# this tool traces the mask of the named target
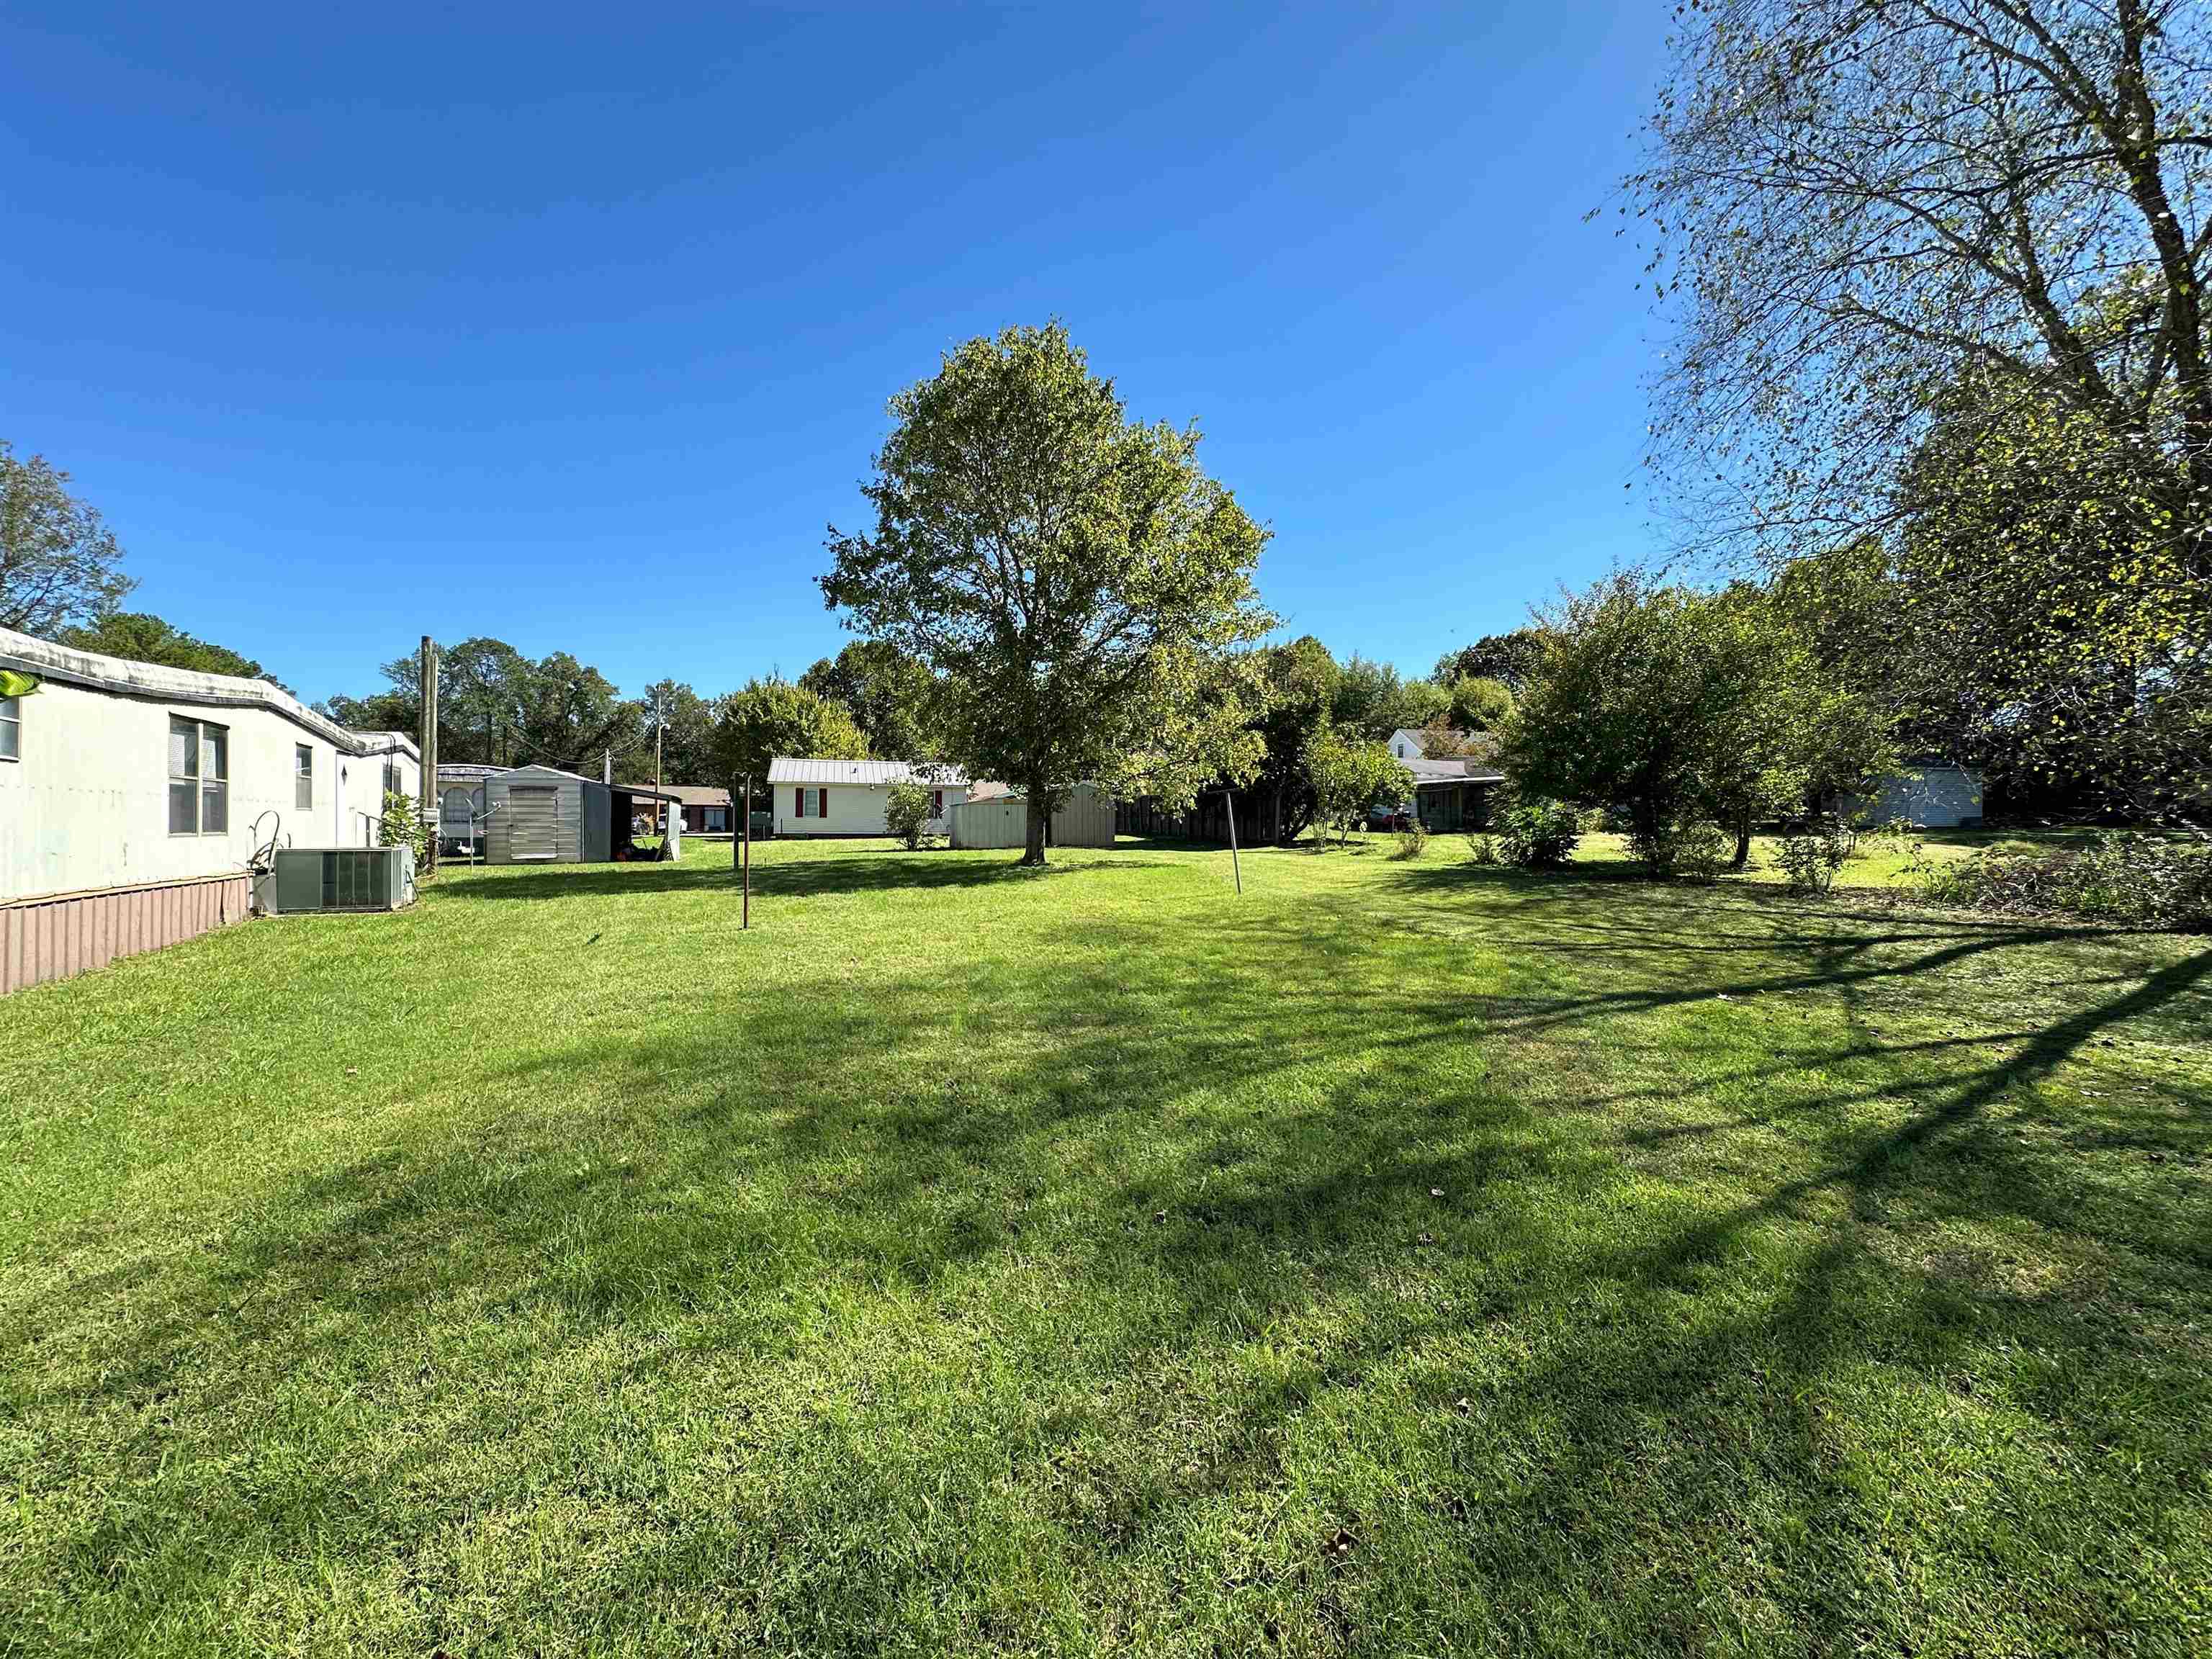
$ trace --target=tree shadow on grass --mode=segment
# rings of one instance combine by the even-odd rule
[[[774,898],[1014,885],[1079,871],[1087,874],[1132,872],[1160,867],[1160,861],[1131,858],[1052,863],[1041,871],[1018,865],[1017,854],[950,856],[939,848],[908,852],[847,854],[836,858],[755,862],[750,872],[750,889],[756,897]],[[734,901],[741,892],[740,872],[721,865],[610,864],[477,872],[434,889],[441,897],[474,901],[545,901],[573,896],[620,897],[669,893],[725,893]]]
[[[1512,902],[1410,935],[1377,929],[1368,895],[1139,925],[1071,920],[1013,974],[948,1006],[944,963],[864,985],[823,979],[731,1007],[680,1039],[595,1031],[528,1058],[471,1060],[469,1134],[413,1138],[279,1192],[198,1252],[139,1255],[63,1286],[9,1334],[72,1345],[84,1358],[24,1412],[175,1420],[115,1455],[123,1484],[43,1559],[65,1588],[193,1540],[204,1596],[249,1561],[383,1554],[410,1493],[429,1491],[485,1522],[549,1504],[547,1466],[657,1540],[544,1604],[567,1634],[612,1632],[678,1578],[686,1611],[847,1648],[916,1635],[1032,1645],[1155,1611],[1165,1629],[1288,1632],[1287,1644],[1367,1651],[1540,1630],[1571,1645],[1693,1644],[1718,1622],[1837,1647],[1982,1620],[1974,1645],[2027,1645],[2046,1601],[2082,1628],[2126,1632],[2162,1604],[2146,1485],[2179,1492],[2202,1461],[2203,1369],[2172,1345],[2206,1268],[2174,1181],[2116,1203],[2112,1157],[2022,1145],[2010,1128],[2046,1082],[2112,1030],[2203,1034],[2211,951],[2138,968],[2142,942],[2023,928],[1807,927],[1744,906],[1638,904],[1626,915]],[[285,1493],[234,1485],[211,1516],[181,1469],[254,1465],[305,1401],[406,1430],[398,1455],[339,1427]],[[2164,1127],[2116,1103],[2087,1115],[2195,1156],[2206,1102],[2185,1088]],[[1705,1156],[1656,1180],[1637,1163],[1659,1110],[1687,1115]],[[470,1552],[436,1534],[405,1546],[425,1596],[460,1600]],[[744,1478],[719,1488],[637,1451],[625,1413]],[[1735,1028],[1723,994],[1808,1000],[1808,1034]],[[1875,1029],[1881,1011],[1907,1001],[1927,1020],[2004,1021],[1967,1039]],[[1958,1517],[1983,1477],[1916,1466],[1975,1446],[2007,1500]],[[1989,1012],[1991,972],[2059,975],[2096,965]],[[999,1536],[1056,1565],[1024,1604]],[[1955,1372],[1996,1365],[1997,1399],[1958,1399]],[[1987,1254],[2012,1240],[2045,1277],[2008,1280]],[[473,1364],[493,1385],[465,1407],[439,1380]],[[1881,1565],[1901,1548],[1941,1570],[1903,1587]],[[2017,1456],[1975,1437],[2000,1401]],[[1319,1547],[1340,1525],[1358,1540],[1341,1559]],[[1720,1103],[1739,1089],[1761,1097],[1756,1119]]]

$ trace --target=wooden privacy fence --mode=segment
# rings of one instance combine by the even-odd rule
[[[119,958],[167,946],[244,920],[248,915],[250,878],[243,872],[84,893],[52,895],[0,903],[0,995],[106,965]]]

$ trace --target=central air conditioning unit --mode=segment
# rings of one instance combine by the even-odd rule
[[[252,885],[254,908],[265,915],[322,911],[391,911],[414,902],[416,896],[413,851],[410,847],[392,846],[349,848],[280,848],[272,853],[269,869],[256,872]]]

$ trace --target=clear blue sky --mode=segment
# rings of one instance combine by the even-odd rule
[[[1292,629],[1423,672],[1443,649],[1521,620],[1528,601],[1652,548],[1638,470],[1650,322],[1632,249],[1583,214],[1610,193],[1658,74],[1664,9],[1640,4],[1251,9],[1060,6],[663,15],[661,7],[490,9],[93,6],[9,7],[0,69],[0,435],[64,467],[114,526],[143,585],[132,603],[258,659],[308,697],[374,689],[376,665],[428,633],[574,651],[630,691],[665,673],[712,694],[775,665],[794,674],[844,638],[814,586],[824,525],[864,522],[856,488],[885,428],[884,400],[966,336],[1059,315],[1140,417],[1201,422],[1208,465],[1273,532],[1261,588]]]

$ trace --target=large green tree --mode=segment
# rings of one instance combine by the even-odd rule
[[[867,740],[842,704],[793,682],[772,677],[755,679],[717,702],[708,738],[704,776],[729,788],[733,804],[739,803],[749,782],[754,800],[765,800],[769,763],[776,756],[859,759],[869,757]]]
[[[1672,341],[1660,380],[1655,455],[1705,535],[1784,553],[1890,521],[1896,482],[1951,389],[1967,374],[2079,418],[2137,451],[2166,529],[2204,571],[2205,459],[2212,451],[2212,355],[2203,293],[2212,272],[2212,10],[2187,0],[1726,0],[1677,12],[1676,68],[1649,126],[1650,165],[1629,179],[1621,210],[1640,216]]]
[[[1269,627],[1252,581],[1267,534],[1197,462],[1198,430],[1131,422],[1111,382],[1097,375],[1056,323],[969,341],[890,404],[895,425],[864,491],[876,514],[872,531],[830,534],[833,568],[821,580],[827,604],[848,611],[860,631],[922,662],[944,684],[944,754],[975,774],[1000,776],[1022,786],[1030,804],[1025,864],[1042,864],[1048,816],[1072,786],[1092,778],[1114,793],[1146,792],[1182,804],[1216,776],[1242,784],[1255,774],[1262,745],[1247,725],[1257,704],[1248,646]]]
[[[610,748],[623,757],[624,770],[634,769],[635,751],[649,739],[649,721],[641,704],[623,700],[617,687],[598,670],[562,652],[533,660],[498,639],[475,637],[441,649],[439,663],[439,739],[441,761],[468,760],[501,765],[544,763],[597,777]],[[357,729],[419,730],[422,699],[419,654],[411,652],[381,665],[386,688],[362,697],[332,696],[325,707],[333,719]]]
[[[1678,12],[1677,69],[1650,127],[1650,158],[1621,204],[1644,223],[1672,345],[1658,378],[1653,460],[1690,542],[1782,562],[1878,546],[1887,570],[1875,597],[1897,606],[1889,674],[1908,728],[1944,730],[2031,793],[2148,814],[2185,811],[2212,786],[2203,756],[2212,722],[2212,319],[2203,297],[2212,264],[2212,8],[2172,0],[1726,0]]]
[[[1524,690],[1540,669],[1543,645],[1540,629],[1525,627],[1505,633],[1482,636],[1472,644],[1446,653],[1437,663],[1434,678],[1448,687],[1465,678],[1498,681],[1516,696]]]
[[[659,758],[664,779],[675,783],[703,782],[712,778],[716,705],[713,700],[699,696],[689,684],[666,680],[648,687],[638,701],[644,727],[636,756],[628,775],[642,780],[653,761],[655,731],[660,738]]]
[[[282,686],[258,662],[228,648],[200,639],[153,615],[109,610],[91,623],[63,628],[53,635],[58,643],[75,648],[135,661],[156,664],[206,672],[261,679]]]
[[[1336,685],[1333,718],[1336,725],[1368,740],[1383,740],[1398,729],[1418,730],[1449,709],[1449,689],[1431,680],[1403,678],[1394,665],[1371,659],[1355,652],[1340,665]]]
[[[835,657],[818,660],[800,677],[799,684],[844,704],[867,738],[872,752],[878,758],[919,761],[935,757],[939,687],[927,665],[887,641],[858,640],[847,643]]]
[[[1517,792],[1624,812],[1640,854],[1662,875],[1686,828],[1713,823],[1734,837],[1737,867],[1745,861],[1755,822],[1804,811],[1820,796],[1855,786],[1893,762],[1886,714],[1844,676],[1826,672],[1787,610],[1769,592],[1746,583],[1711,593],[1626,571],[1565,599],[1548,617],[1545,661],[1509,726],[1501,757]]]
[[[1330,729],[1338,667],[1324,644],[1310,635],[1260,652],[1262,709],[1251,725],[1262,743],[1262,756],[1252,788],[1271,805],[1274,839],[1287,845],[1314,821],[1316,805],[1309,761],[1312,745]]]
[[[103,614],[116,608],[136,584],[120,570],[122,551],[96,509],[70,495],[68,473],[53,468],[40,455],[18,461],[9,442],[0,440],[0,627],[47,638],[71,624],[96,625]]]

